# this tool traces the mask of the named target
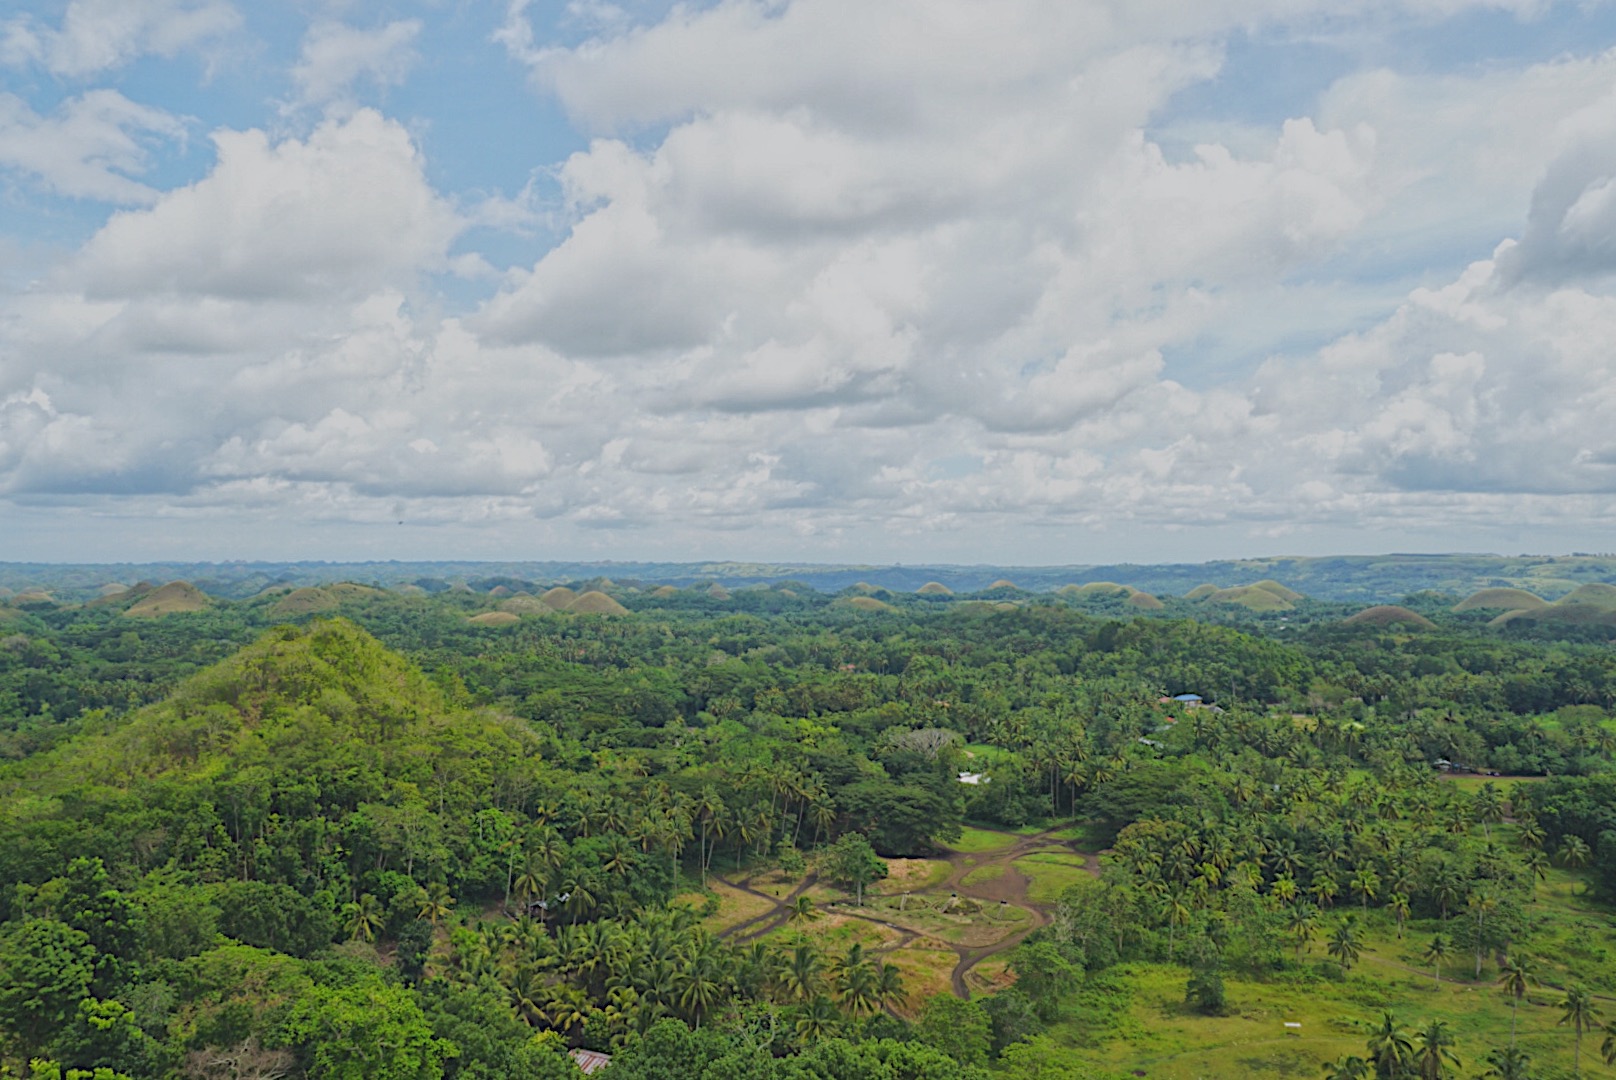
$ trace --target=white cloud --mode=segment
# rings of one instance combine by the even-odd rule
[[[40,116],[17,96],[0,92],[0,166],[35,176],[46,188],[58,194],[125,204],[147,204],[156,200],[157,192],[134,178],[149,166],[149,143],[161,140],[181,140],[186,134],[183,122],[165,111],[132,102],[116,91],[102,88],[65,101],[50,116]]]
[[[36,62],[54,75],[73,78],[92,75],[121,66],[145,53],[166,57],[212,42],[236,30],[242,21],[239,12],[225,0],[71,0],[58,27],[49,26],[28,15],[17,16],[0,25],[0,61],[13,65]]]
[[[84,248],[75,276],[96,295],[129,296],[175,293],[258,300],[334,295],[350,296],[388,285],[408,283],[418,271],[440,267],[460,223],[453,209],[424,179],[418,155],[406,130],[369,109],[348,118],[323,122],[306,140],[286,139],[274,144],[263,131],[219,131],[213,136],[219,159],[214,171],[197,183],[168,193],[150,210],[117,214]]]
[[[305,34],[298,63],[292,68],[291,77],[298,91],[298,104],[315,105],[350,102],[355,84],[363,80],[381,88],[400,85],[420,59],[414,45],[423,25],[418,19],[395,21],[374,30],[365,30],[335,22],[316,22]]]

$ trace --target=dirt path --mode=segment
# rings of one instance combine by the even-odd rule
[[[1096,854],[1079,850],[1074,841],[1056,839],[1053,835],[1068,826],[1062,824],[1029,836],[975,825],[974,829],[1012,838],[1006,847],[981,853],[947,852],[942,858],[951,868],[943,881],[914,890],[907,895],[919,896],[947,894],[968,898],[991,910],[991,906],[1014,907],[1026,913],[1028,925],[987,946],[974,946],[945,943],[923,929],[905,925],[902,913],[873,914],[852,909],[851,901],[836,901],[823,905],[842,915],[899,932],[899,939],[870,951],[876,955],[897,951],[922,938],[933,939],[959,957],[950,977],[954,994],[965,1000],[971,996],[965,977],[981,962],[1015,947],[1034,931],[1051,923],[1050,906],[1034,902],[1028,897],[1029,878],[1013,865],[1016,859],[1045,851],[1083,856],[1085,871],[1097,877],[1101,871]],[[751,887],[751,877],[734,880],[715,874],[715,879],[730,887],[772,904],[770,910],[720,931],[717,937],[743,942],[752,941],[783,927],[789,921],[794,901],[820,880],[811,873],[782,900]],[[1001,871],[981,874],[975,883],[965,884],[965,877],[993,866]]]
[[[804,892],[818,882],[817,874],[809,873],[783,900],[750,887],[751,877],[737,881],[732,881],[717,875],[712,875],[722,883],[737,890],[767,901],[774,905],[771,910],[720,931],[717,937],[722,939],[734,936],[740,942],[752,940],[782,926],[790,917],[792,903]],[[751,929],[764,923],[768,923],[757,930]]]

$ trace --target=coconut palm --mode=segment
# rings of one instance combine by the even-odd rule
[[[1380,885],[1379,875],[1371,868],[1365,867],[1359,867],[1350,880],[1350,886],[1352,890],[1360,895],[1364,912],[1367,913],[1367,905],[1370,900],[1376,898]]]
[[[827,996],[821,994],[797,1009],[793,1026],[799,1045],[805,1047],[834,1034],[841,1022],[841,1014]]]
[[[1519,1002],[1530,986],[1537,984],[1536,971],[1529,959],[1521,956],[1512,956],[1506,958],[1497,984],[1511,997],[1512,1014],[1510,1046],[1515,1046]]]
[[[875,965],[876,980],[875,993],[878,1004],[881,1008],[890,1008],[905,997],[902,973],[896,966],[877,961]]]
[[[420,896],[418,916],[426,919],[435,927],[442,920],[448,917],[452,912],[455,901],[443,882],[434,882]]]
[[[1616,1065],[1616,1022],[1604,1027],[1605,1036],[1601,1044],[1601,1055],[1606,1064]]]
[[[1572,985],[1559,1003],[1563,1014],[1557,1023],[1561,1026],[1571,1025],[1575,1033],[1574,1072],[1580,1076],[1580,1044],[1583,1033],[1599,1028],[1603,1013],[1587,989],[1579,985]]]
[[[1568,868],[1579,868],[1587,866],[1592,854],[1588,844],[1580,836],[1572,835],[1567,835],[1563,840],[1557,852],[1556,857],[1560,864]]]
[[[1345,969],[1349,970],[1361,955],[1362,947],[1355,930],[1355,920],[1349,916],[1338,925],[1327,947],[1328,953]]]
[[[374,895],[367,893],[361,896],[358,901],[345,906],[346,925],[352,940],[368,942],[374,941],[385,922],[385,913],[380,902]]]
[[[1414,1065],[1421,1080],[1440,1080],[1448,1075],[1450,1068],[1458,1068],[1461,1064],[1453,1049],[1455,1040],[1445,1021],[1432,1020],[1414,1036],[1417,1043],[1414,1056]]]
[[[1378,1080],[1396,1080],[1412,1065],[1414,1057],[1414,1046],[1406,1030],[1400,1026],[1394,1014],[1390,1010],[1383,1012],[1382,1019],[1367,1041],[1366,1046]]]
[[[1303,950],[1316,935],[1316,922],[1317,910],[1306,904],[1296,904],[1290,910],[1287,918],[1286,931],[1293,939],[1295,943],[1297,960],[1299,961]]]
[[[1369,1074],[1369,1063],[1363,1058],[1353,1055],[1348,1055],[1323,1065],[1324,1080],[1365,1080]]]
[[[1489,1068],[1481,1075],[1486,1080],[1529,1080],[1530,1072],[1530,1056],[1516,1046],[1491,1050],[1486,1059]]]
[[[1393,913],[1396,921],[1397,936],[1400,941],[1403,937],[1404,927],[1410,913],[1410,898],[1406,892],[1396,891],[1388,896],[1387,905]]]

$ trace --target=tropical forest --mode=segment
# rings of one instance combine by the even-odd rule
[[[1305,595],[1302,581],[1226,577],[1169,593],[1109,581],[819,584],[776,578],[543,577],[458,566],[439,577],[204,581],[13,575],[0,595],[0,1076],[38,1080],[944,1080],[1557,1078],[1616,1074],[1616,586],[1588,580],[1486,579],[1365,599]]]

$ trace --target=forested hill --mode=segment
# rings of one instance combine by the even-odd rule
[[[1050,592],[1067,585],[1115,582],[1150,593],[1180,595],[1207,583],[1224,587],[1266,578],[1319,600],[1370,603],[1395,601],[1411,593],[1433,590],[1464,596],[1486,588],[1515,587],[1553,600],[1588,582],[1616,583],[1616,555],[1592,554],[1552,556],[1467,554],[1391,554],[1320,557],[1270,557],[1188,564],[1076,564],[1052,566],[945,565],[851,565],[717,561],[678,563],[611,561],[230,562],[226,563],[74,564],[0,563],[0,591],[22,594],[42,589],[62,599],[87,599],[111,583],[187,580],[213,595],[242,599],[272,587],[359,581],[391,587],[412,583],[433,591],[467,583],[489,587],[501,581],[562,584],[607,578],[623,583],[682,586],[716,583],[730,588],[790,581],[824,592],[835,592],[860,583],[900,592],[912,592],[932,582],[961,593],[981,591],[1007,580],[1030,592]]]

